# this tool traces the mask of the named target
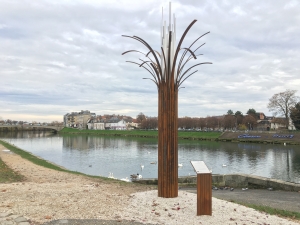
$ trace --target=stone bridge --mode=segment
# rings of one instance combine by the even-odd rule
[[[65,127],[63,126],[47,126],[29,125],[0,125],[0,131],[32,131],[49,130],[54,130],[52,131],[57,132],[63,129]]]

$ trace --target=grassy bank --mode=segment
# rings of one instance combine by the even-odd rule
[[[11,151],[19,155],[23,158],[37,165],[47,168],[59,171],[75,174],[81,175],[95,179],[109,182],[117,183],[120,185],[140,185],[142,186],[144,184],[140,184],[129,182],[124,182],[116,179],[112,179],[105,177],[89,175],[75,171],[68,170],[61,167],[36,156],[15,146],[8,143],[4,141],[0,140],[0,144]],[[23,181],[24,177],[9,168],[0,158],[0,183],[12,182],[16,182]]]
[[[224,132],[218,139],[218,141],[229,142],[244,142],[251,143],[266,144],[299,145],[300,143],[300,132],[294,131],[293,132],[289,131],[262,131],[258,132],[254,131],[252,131],[247,133],[241,132]]]
[[[1,140],[0,139],[0,144],[2,145],[11,151],[19,155],[23,158],[34,163],[35,164],[42,166],[47,168],[56,170],[61,171],[69,172],[69,171],[64,169],[49,162],[43,159],[37,157],[28,152],[25,151],[15,146]]]
[[[80,130],[72,128],[68,128],[64,127],[59,133],[78,134],[90,134],[97,135],[118,136],[139,137],[146,137],[157,138],[158,136],[158,131],[154,130]],[[209,140],[214,140],[218,138],[221,134],[220,132],[206,132],[184,131],[179,131],[178,134],[178,138],[181,139],[188,139]]]
[[[83,175],[88,177],[99,178],[106,180],[113,180],[108,178],[104,177],[88,175],[75,171],[71,171],[63,168],[59,166],[47,161],[19,148],[4,141],[0,140],[0,144],[2,145],[11,151],[19,155],[23,158],[37,165],[47,168],[59,171],[68,172],[68,173],[77,174]],[[3,182],[2,182],[0,177],[0,183],[3,183],[6,179],[7,183],[9,180],[10,182],[19,181],[23,178],[19,177],[17,173],[8,168],[1,160],[1,157],[0,159],[0,165],[2,165],[0,168],[1,175],[2,177],[6,177],[5,179],[3,178]]]
[[[231,201],[238,204],[243,205],[247,207],[252,208],[258,211],[267,213],[271,215],[275,215],[283,218],[287,218],[295,220],[300,221],[300,213],[296,212],[289,211],[285,210],[278,209],[267,206],[260,205],[248,204],[243,203],[239,202]]]
[[[245,132],[215,132],[183,131],[178,131],[178,140],[205,140],[210,141],[233,142],[242,142],[262,144],[277,144],[296,145],[300,145],[300,132],[286,133],[288,134],[292,134],[294,138],[273,138],[274,132],[267,132],[269,131],[261,132],[251,132],[246,134],[253,135],[260,135],[260,138],[238,138],[239,135],[245,134]],[[67,128],[65,127],[58,133],[63,134],[79,134],[96,135],[122,137],[129,137],[152,138],[158,138],[158,131],[154,130],[82,130],[71,128]]]
[[[24,180],[25,178],[23,176],[9,168],[0,158],[0,183],[5,183],[20,182]]]

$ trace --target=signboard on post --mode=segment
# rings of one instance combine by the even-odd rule
[[[212,176],[211,172],[203,161],[191,161],[191,163],[194,169],[197,174],[197,215],[212,215]]]

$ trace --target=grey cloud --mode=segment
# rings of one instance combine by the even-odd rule
[[[149,73],[136,65],[124,62],[129,60],[138,61],[141,55],[132,53],[121,56],[124,51],[136,49],[144,52],[148,51],[138,42],[124,37],[120,35],[137,35],[144,39],[156,50],[160,50],[160,41],[161,7],[164,7],[164,20],[168,19],[168,1],[148,1],[144,2],[120,1],[81,1],[64,2],[51,0],[33,1],[25,0],[22,5],[12,1],[1,1],[0,6],[0,38],[3,42],[0,46],[0,78],[1,82],[0,103],[6,107],[1,107],[0,116],[7,119],[10,115],[46,115],[54,115],[58,118],[67,112],[85,109],[99,113],[126,113],[135,117],[140,111],[150,116],[157,116],[157,90],[154,83],[141,78],[152,78]],[[190,64],[202,62],[210,62],[214,64],[197,67],[198,72],[185,81],[179,93],[179,116],[203,116],[224,114],[230,108],[234,111],[239,110],[245,113],[250,107],[268,114],[266,106],[270,97],[279,91],[298,88],[300,84],[299,73],[299,40],[300,32],[298,28],[300,9],[295,1],[249,1],[245,2],[180,0],[172,2],[172,11],[177,17],[177,42],[186,28],[194,19],[198,20],[190,30],[182,46],[186,47],[199,36],[208,31],[212,32],[197,41],[197,45],[207,43],[196,52],[204,54]],[[18,104],[22,104],[22,112]]]

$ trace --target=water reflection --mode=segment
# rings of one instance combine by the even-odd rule
[[[157,139],[95,136],[81,135],[66,135],[60,136],[45,132],[18,132],[10,133],[0,134],[1,138],[11,142],[20,147],[48,160],[63,166],[70,170],[79,171],[87,174],[107,176],[112,172],[116,178],[120,178],[130,177],[130,174],[140,174],[145,178],[153,178],[157,177],[157,160]],[[214,174],[223,174],[238,173],[251,174],[299,183],[300,165],[300,146],[267,145],[263,144],[239,143],[192,141],[179,141],[178,150],[178,162],[184,165],[178,169],[179,176],[184,176],[195,173],[190,163],[191,160],[203,160]],[[143,170],[140,165],[144,165]]]

